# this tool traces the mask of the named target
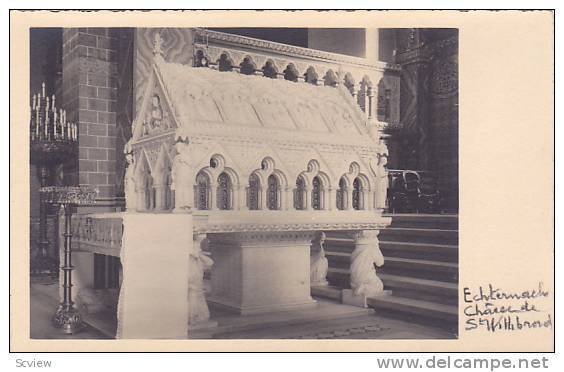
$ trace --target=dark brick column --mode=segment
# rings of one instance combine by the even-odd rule
[[[71,171],[66,173],[72,183],[82,185],[92,185],[99,189],[98,209],[116,210],[116,135],[117,59],[117,41],[111,28],[74,28],[63,30],[63,104],[67,111],[67,117],[79,125],[79,150],[77,162]]]

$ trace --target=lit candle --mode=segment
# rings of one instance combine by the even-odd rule
[[[35,108],[36,104],[36,96],[34,93],[32,103],[32,109],[35,110],[36,106]]]
[[[40,124],[39,121],[39,110],[36,110],[36,123],[35,121],[36,129],[36,138],[39,139],[39,129],[40,131],[39,124]]]
[[[54,118],[55,128],[57,124],[57,113],[55,109],[54,112]],[[55,138],[57,138],[57,132],[55,129]],[[61,130],[61,134],[63,133]]]
[[[71,138],[71,124],[69,123],[67,123],[67,139],[70,140]]]
[[[55,106],[55,96],[53,93],[52,98],[52,111],[54,112],[56,111]]]
[[[45,82],[43,82],[42,85],[42,97],[45,97]]]

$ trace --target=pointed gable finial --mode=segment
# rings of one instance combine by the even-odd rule
[[[162,46],[163,42],[160,32],[156,32],[154,38],[153,53],[156,57],[158,55],[162,56],[163,54]]]

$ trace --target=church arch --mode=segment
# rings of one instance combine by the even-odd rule
[[[233,209],[233,184],[231,178],[226,171],[220,173],[217,180],[217,208],[220,210],[229,210]]]
[[[355,210],[360,210],[369,209],[370,202],[369,201],[370,185],[367,177],[363,174],[359,174],[353,181],[352,194],[352,208]]]
[[[336,87],[338,84],[338,77],[336,73],[333,70],[329,69],[323,78],[324,84],[326,86]]]
[[[260,203],[260,190],[261,184],[259,176],[254,173],[249,176],[249,185],[247,189],[247,206],[249,210],[258,210]]]
[[[336,206],[338,210],[343,210],[347,209],[347,181],[345,177],[344,176],[340,178],[339,182],[339,186],[336,195]]]
[[[361,184],[359,178],[355,178],[353,182],[352,199],[352,207],[354,210],[358,210],[362,209]]]
[[[167,147],[163,145],[161,148],[157,158],[153,177],[154,199],[154,209],[159,210],[171,210],[174,206],[171,201],[172,195],[171,185],[172,183],[172,162],[169,155]]]
[[[297,210],[303,210],[305,209],[306,197],[306,182],[303,176],[301,175],[297,177],[296,183],[296,187],[294,191],[294,208]]]
[[[281,206],[280,204],[281,196],[281,192],[280,183],[277,177],[272,173],[267,180],[267,209],[272,210],[279,210]]]
[[[232,71],[233,69],[234,64],[232,59],[228,53],[224,51],[220,56],[219,60],[217,62],[219,71]]]
[[[198,173],[196,177],[195,196],[195,205],[198,210],[210,210],[210,204],[211,182],[209,174],[203,170]]]
[[[300,75],[297,69],[294,64],[290,63],[283,72],[284,74],[284,79],[290,81],[297,82]]]
[[[150,166],[145,154],[143,151],[139,157],[139,162],[135,172],[135,179],[137,202],[137,211],[149,211],[155,209],[155,196],[154,181]]]
[[[265,64],[262,68],[263,76],[274,79],[278,77],[278,72],[277,68],[275,64],[272,60],[267,60]]]
[[[323,185],[321,180],[319,176],[315,176],[312,181],[312,209],[316,210],[320,210],[323,209]]]
[[[315,85],[317,85],[319,77],[314,67],[312,66],[310,66],[306,71],[304,75],[305,82]]]
[[[239,67],[240,67],[240,73],[242,74],[249,75],[253,75],[257,69],[256,65],[250,56],[246,56],[241,63]]]

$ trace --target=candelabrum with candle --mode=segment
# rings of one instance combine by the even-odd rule
[[[52,185],[55,174],[55,170],[68,161],[76,158],[78,137],[78,128],[76,124],[69,121],[65,110],[56,106],[56,95],[46,95],[45,83],[43,83],[41,91],[31,97],[30,118],[30,162],[36,166],[41,187]],[[50,207],[40,195],[39,226],[39,235],[36,249],[31,252],[31,273],[35,275],[43,275],[56,276],[58,272],[58,257],[49,256],[49,243],[47,229],[47,217]]]

